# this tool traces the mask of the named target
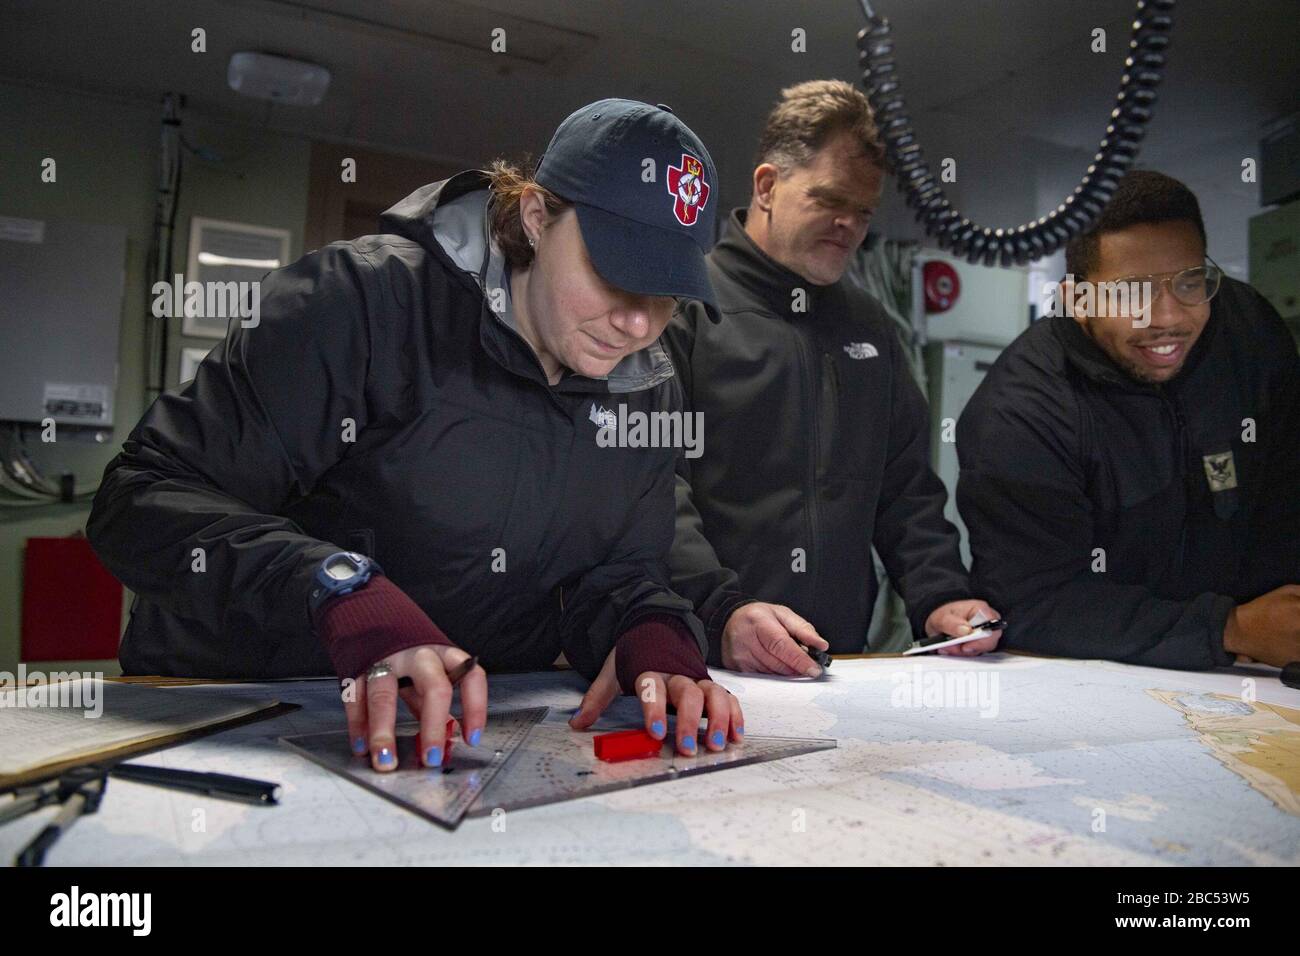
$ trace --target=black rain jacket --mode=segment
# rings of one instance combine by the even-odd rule
[[[551,388],[535,355],[485,293],[507,287],[504,262],[486,240],[487,178],[471,170],[415,192],[382,215],[384,234],[328,244],[262,280],[260,324],[244,329],[238,319],[186,388],[157,398],[106,470],[87,525],[91,544],[108,569],[137,594],[119,656],[126,673],[263,678],[333,673],[309,620],[306,594],[324,557],[345,548],[370,555],[458,646],[479,655],[488,670],[547,668],[562,651],[575,670],[593,678],[622,631],[643,614],[666,611],[684,619],[704,650],[703,631],[688,602],[671,591],[664,562],[674,532],[674,450],[598,447],[600,412],[670,410],[672,366],[658,344],[626,358],[604,381],[568,374]]]

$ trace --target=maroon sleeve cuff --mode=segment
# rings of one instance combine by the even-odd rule
[[[707,679],[709,674],[698,644],[685,623],[672,614],[653,614],[640,618],[620,636],[616,644],[615,667],[619,684],[624,694],[636,694],[635,680],[638,676],[648,671],[683,675],[695,680]]]
[[[356,677],[375,663],[394,653],[411,647],[429,644],[451,645],[451,641],[406,594],[383,575],[375,575],[363,586],[352,593],[327,601],[315,621],[316,632],[324,645],[340,678]]]

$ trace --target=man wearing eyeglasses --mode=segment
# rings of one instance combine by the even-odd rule
[[[965,409],[956,432],[961,473],[956,498],[970,534],[975,589],[1002,610],[1008,622],[1002,645],[1043,653],[1186,669],[1228,665],[1241,656],[1280,666],[1300,658],[1300,365],[1295,342],[1275,310],[1252,287],[1224,276],[1206,253],[1206,234],[1196,198],[1182,183],[1154,171],[1128,172],[1093,229],[1067,246],[1061,312],[1035,324],[1003,352]]]

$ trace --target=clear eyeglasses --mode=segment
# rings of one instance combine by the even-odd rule
[[[1207,255],[1205,264],[1172,273],[1127,276],[1113,281],[1132,287],[1132,283],[1140,283],[1142,288],[1151,290],[1149,296],[1145,296],[1147,307],[1153,306],[1161,293],[1167,289],[1180,304],[1190,307],[1199,306],[1213,298],[1221,286],[1222,270]]]

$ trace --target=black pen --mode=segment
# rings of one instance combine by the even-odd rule
[[[110,770],[110,775],[119,779],[260,805],[277,805],[282,787],[275,783],[225,774],[200,772],[134,764],[118,764]]]
[[[971,625],[972,633],[964,637],[969,638],[974,637],[975,633],[981,630],[991,632],[1004,629],[1006,625],[1005,619],[998,619]],[[915,646],[924,647],[954,640],[953,635],[941,633],[921,639]]]
[[[447,675],[453,687],[457,685],[478,663],[477,655],[473,655],[465,660]]]
[[[832,660],[831,655],[826,651],[814,648],[797,641],[796,642],[818,665],[824,669],[830,667]]]
[[[472,655],[456,667],[446,674],[453,688],[479,663],[476,655]],[[398,682],[399,688],[408,688],[414,686],[413,679],[408,676],[401,676]]]

